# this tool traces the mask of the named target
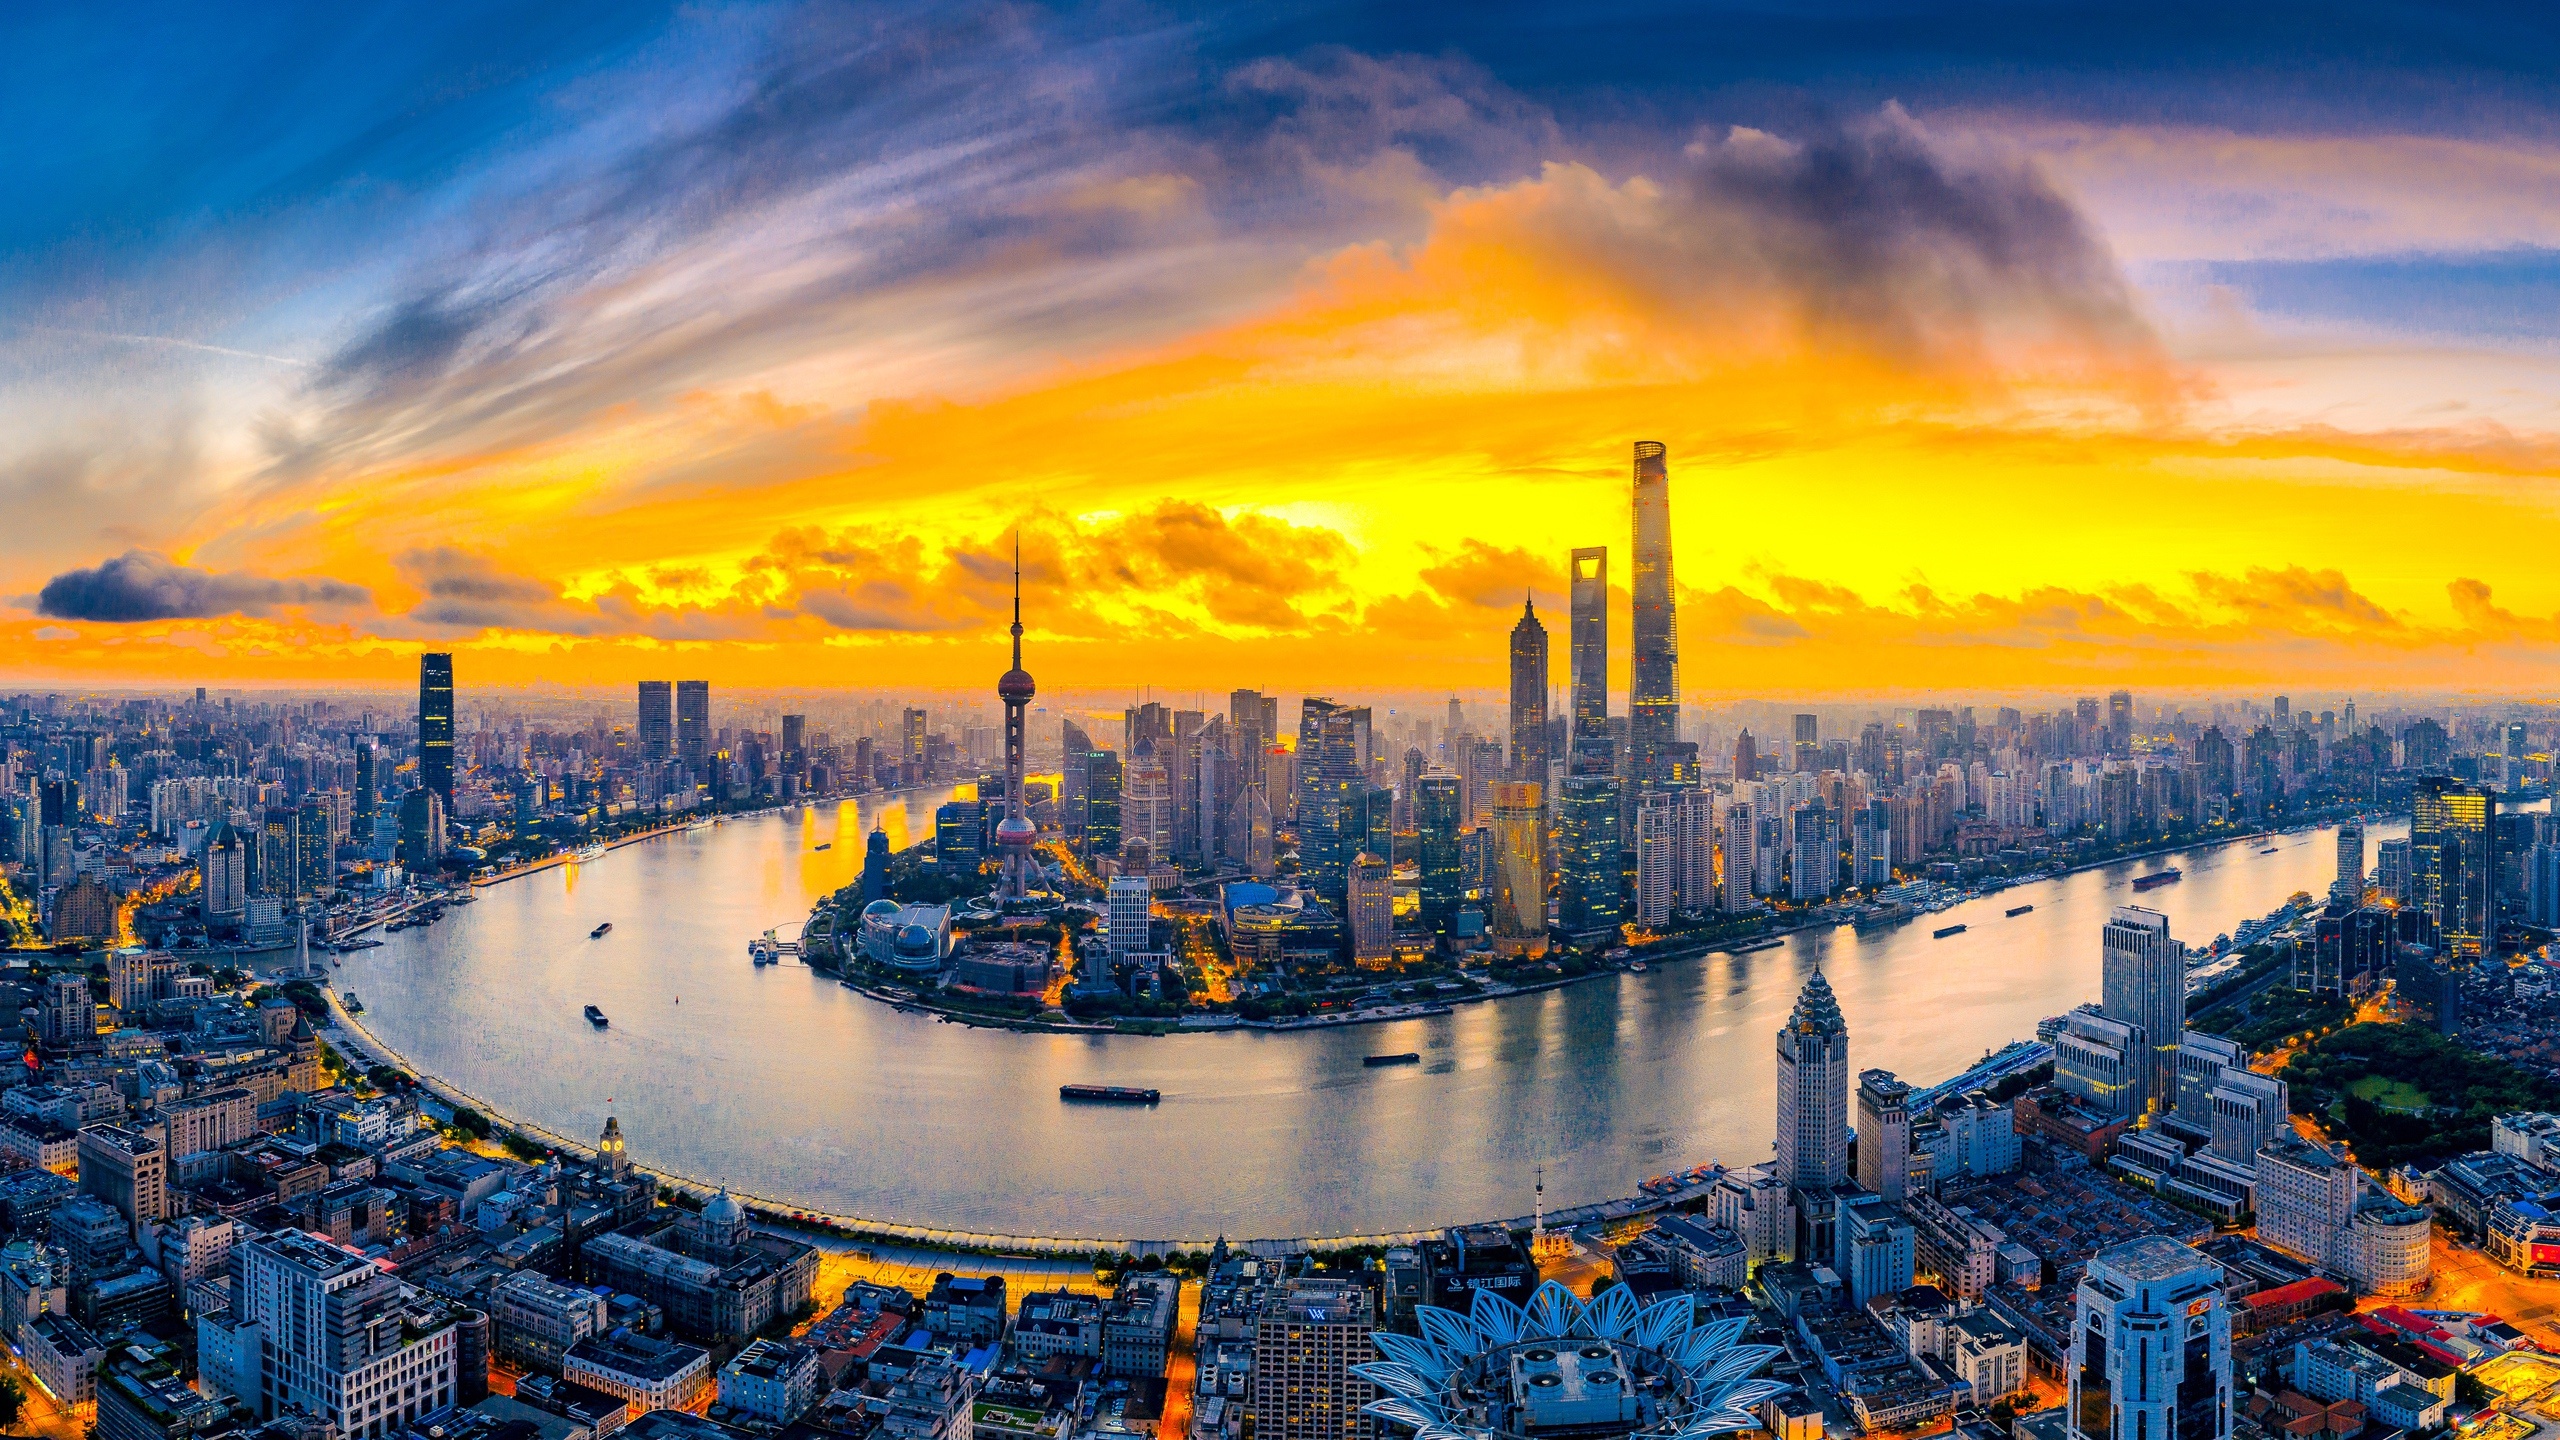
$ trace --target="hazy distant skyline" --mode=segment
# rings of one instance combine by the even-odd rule
[[[703,675],[720,685],[923,690],[989,685],[1004,663],[1005,537],[1022,532],[1029,667],[1050,689],[1494,690],[1524,587],[1557,628],[1566,551],[1629,544],[1629,449],[1640,438],[1669,445],[1684,694],[2534,690],[2560,655],[2560,577],[2543,563],[2560,460],[2560,49],[2548,11],[2277,7],[1450,7],[590,6],[76,10],[0,20],[0,114],[21,137],[0,246],[0,683],[398,683],[431,644],[482,685]]]

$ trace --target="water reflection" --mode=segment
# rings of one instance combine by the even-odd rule
[[[797,966],[751,968],[745,942],[857,877],[874,812],[848,802],[683,832],[499,886],[447,920],[346,959],[341,983],[364,994],[370,1027],[420,1065],[507,1111],[575,1135],[599,1129],[611,1095],[641,1161],[849,1214],[1008,1233],[1188,1238],[1368,1233],[1526,1211],[1537,1166],[1556,1206],[1628,1193],[1645,1177],[1705,1161],[1754,1162],[1770,1153],[1773,1033],[1818,957],[1850,1023],[1854,1063],[1935,1081],[2097,991],[2100,926],[2139,872],[2179,864],[2186,880],[2139,896],[2195,943],[2332,878],[2328,831],[2148,860],[2018,888],[1891,931],[1811,933],[1755,955],[1706,957],[1410,1022],[1292,1034],[1245,1032],[1149,1038],[987,1032],[893,1011]],[[1153,1086],[1166,1098],[1151,1109],[1060,1105],[1056,1087],[1074,1081]],[[923,833],[944,791],[881,802],[875,816],[893,837]],[[1410,1050],[1425,1057],[1417,1067],[1364,1068],[1363,1055]],[[588,1002],[613,1018],[601,1033],[578,1018]]]

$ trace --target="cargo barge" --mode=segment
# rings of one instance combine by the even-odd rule
[[[1118,1086],[1069,1084],[1059,1087],[1061,1100],[1132,1105],[1153,1105],[1161,1100],[1158,1089]]]

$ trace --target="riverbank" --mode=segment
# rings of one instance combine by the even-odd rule
[[[840,1242],[912,1245],[943,1254],[1089,1258],[1121,1256],[1137,1259],[1206,1251],[1223,1239],[1234,1249],[1272,1256],[1419,1243],[1439,1236],[1449,1225],[1397,1232],[1240,1239],[1219,1235],[1173,1239],[1043,1236],[953,1230],[877,1218],[837,1214],[804,1203],[759,1194],[665,1169],[638,1158],[634,1162],[667,1188],[704,1201],[724,1189],[769,1224],[809,1230]],[[324,980],[320,989],[330,1009],[329,1038],[360,1071],[383,1065],[401,1071],[447,1109],[472,1108],[497,1126],[527,1136],[567,1156],[593,1159],[594,1146],[514,1115],[418,1067],[367,1029],[344,1005],[334,985]],[[1674,1208],[1704,1198],[1723,1172],[1713,1162],[1649,1181],[1639,1194],[1546,1212],[1544,1221],[1554,1230],[1619,1221]],[[1535,1214],[1485,1221],[1453,1218],[1448,1224],[1492,1223],[1523,1230],[1534,1222]]]
[[[1686,942],[1675,938],[1632,947],[1624,960],[1599,964],[1584,973],[1524,982],[1477,980],[1475,990],[1437,995],[1431,1000],[1331,1014],[1251,1019],[1228,1012],[1189,1012],[1177,1017],[1150,1017],[1099,1023],[1047,1017],[1008,1017],[942,1004],[925,994],[843,979],[844,988],[910,1013],[920,1012],[972,1027],[1028,1033],[1104,1033],[1136,1038],[1239,1030],[1289,1032],[1389,1023],[1448,1014],[1454,1006],[1519,997],[1627,973],[1636,965],[1666,964],[1720,954],[1737,957],[1777,947],[1798,934],[1855,927],[1855,920],[1807,911],[1738,939]],[[2342,822],[2322,820],[2225,836],[2205,843],[2171,841],[2027,875],[1996,877],[1967,891],[1964,900],[1986,899],[2017,887],[2162,856],[2214,851],[2252,844],[2282,835],[2310,832]],[[1918,911],[1874,928],[1891,929],[1914,923],[1935,911]],[[2357,815],[2359,823],[2371,823],[2374,817]]]

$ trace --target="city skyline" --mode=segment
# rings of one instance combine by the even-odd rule
[[[467,13],[390,12],[391,47],[310,14],[198,35],[174,15],[145,60],[177,81],[134,92],[114,36],[73,16],[40,28],[58,63],[15,98],[72,137],[30,177],[0,279],[20,326],[0,338],[0,496],[20,521],[0,555],[0,675],[18,683],[398,681],[419,649],[451,650],[482,683],[622,684],[679,669],[734,687],[894,671],[942,689],[1000,669],[1005,537],[1018,529],[1052,687],[1133,686],[1204,670],[1274,688],[1494,685],[1522,589],[1561,613],[1567,552],[1607,544],[1632,583],[1623,458],[1638,439],[1668,447],[1683,693],[1829,695],[1957,686],[2370,689],[2433,668],[2456,690],[2524,688],[2560,656],[2560,582],[2489,547],[2409,546],[2409,535],[2528,534],[2551,517],[2534,483],[2560,466],[2546,337],[2550,71],[2382,12],[2199,42],[2165,15],[2053,27],[2039,47],[1964,13],[1922,62],[1846,15],[1789,29],[1748,11],[1606,22],[1567,40],[1503,16],[1407,23],[1321,10],[1217,11],[1161,28],[1103,11],[873,15],[750,6],[695,13],[616,6],[526,30]],[[242,99],[291,88],[299,118],[250,125]]]

